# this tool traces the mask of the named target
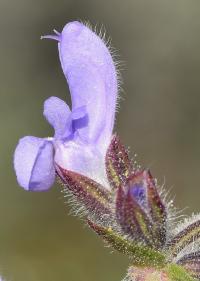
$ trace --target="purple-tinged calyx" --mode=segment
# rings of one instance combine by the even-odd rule
[[[104,188],[104,187],[93,180],[89,178],[74,172],[66,170],[59,166],[57,166],[56,169],[58,175],[64,184],[65,185],[64,189],[67,193],[69,190],[71,194],[76,200],[79,204],[80,203],[84,208],[86,214],[87,212],[90,217],[92,215],[97,217],[102,220],[102,216],[109,215],[112,213],[110,192]]]
[[[129,193],[130,197],[137,201],[143,208],[147,207],[147,198],[146,194],[147,190],[147,183],[148,185],[146,178],[146,171],[140,171],[142,172],[137,172],[133,174],[128,178],[125,188],[127,193]]]
[[[119,223],[124,233],[130,235],[134,239],[145,242],[145,244],[150,245],[156,248],[160,248],[164,244],[166,239],[165,235],[166,227],[165,223],[166,221],[166,212],[165,207],[161,199],[154,181],[149,171],[143,170],[145,171],[138,171],[134,173],[127,179],[126,184],[119,187],[117,192],[116,207],[116,216]]]
[[[106,153],[106,171],[107,175],[110,185],[113,189],[117,189],[117,188],[125,183],[133,171],[133,167],[132,162],[129,158],[128,152],[127,150],[121,142],[118,136],[114,135]]]
[[[194,242],[200,239],[200,220],[197,216],[197,219],[192,222],[181,230],[179,230],[177,234],[173,236],[173,238],[172,239],[168,241],[168,245],[169,251],[171,256],[175,258],[179,255],[182,250]]]
[[[54,182],[56,169],[55,163],[64,169],[73,171],[86,176],[108,187],[104,161],[106,151],[111,140],[114,121],[117,93],[117,76],[115,67],[110,53],[104,42],[93,31],[83,24],[79,22],[71,22],[65,26],[61,33],[54,30],[55,34],[41,37],[58,41],[58,47],[61,66],[69,86],[72,102],[71,110],[64,101],[56,97],[51,97],[44,102],[44,115],[47,120],[54,129],[55,133],[53,138],[38,138],[29,136],[21,139],[18,144],[14,156],[14,165],[18,182],[25,190],[40,191],[49,189]]]

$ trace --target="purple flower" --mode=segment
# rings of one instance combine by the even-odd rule
[[[20,139],[14,154],[14,166],[16,173],[18,182],[25,190],[42,191],[49,189],[55,181],[56,165],[68,170],[74,171],[89,177],[107,186],[107,182],[105,168],[105,155],[111,139],[114,121],[117,93],[117,79],[116,70],[110,52],[102,40],[86,26],[79,22],[71,22],[66,25],[61,33],[55,32],[55,34],[41,37],[57,40],[58,44],[59,55],[63,71],[68,83],[71,95],[72,103],[72,109],[62,100],[56,97],[51,97],[45,101],[43,114],[47,120],[54,129],[55,133],[53,138],[40,138],[29,136]]]

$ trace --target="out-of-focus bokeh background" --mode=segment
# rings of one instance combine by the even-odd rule
[[[103,243],[77,219],[68,214],[69,209],[57,185],[46,193],[33,193],[25,192],[17,185],[12,165],[13,152],[18,139],[25,135],[47,136],[53,133],[42,115],[43,102],[48,96],[56,95],[64,99],[70,95],[59,62],[55,42],[40,41],[40,35],[50,33],[54,27],[60,31],[66,22],[77,19],[87,20],[94,24],[104,25],[124,63],[122,74],[124,80],[120,110],[117,117],[116,128],[124,143],[131,147],[131,151],[138,154],[138,161],[144,166],[150,167],[160,183],[166,182],[166,188],[171,190],[172,195],[176,194],[175,203],[180,208],[189,207],[185,212],[189,214],[199,211],[200,185],[199,181],[200,171],[200,1],[170,0],[163,1],[155,0],[68,0],[62,1],[32,0],[0,0],[0,126],[1,130],[0,151],[0,270],[8,281],[103,281],[112,281],[121,280],[129,262],[127,258],[119,254],[110,254],[110,250],[103,247]]]

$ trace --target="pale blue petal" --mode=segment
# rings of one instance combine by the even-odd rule
[[[72,113],[72,118],[73,120],[77,120],[83,118],[87,115],[87,110],[86,106],[81,106],[81,107],[74,109]]]
[[[76,124],[79,131],[79,136],[86,142],[96,144],[104,154],[110,142],[113,128],[117,94],[117,76],[115,67],[109,50],[101,38],[96,35],[93,31],[83,24],[79,22],[71,22],[66,25],[60,35],[58,40],[59,54],[62,67],[67,80],[72,98],[72,111],[85,105],[87,109],[87,122]]]
[[[42,191],[46,190],[50,188],[54,182],[55,178],[54,157],[54,150],[52,142],[45,139],[38,138],[30,136],[28,136],[21,139],[20,140],[16,148],[14,155],[14,166],[16,173],[18,182],[20,186],[27,190],[36,191]]]
[[[67,104],[62,100],[56,97],[52,96],[45,101],[44,106],[44,111],[43,113],[48,122],[52,125],[55,131],[55,136],[54,134],[55,139],[61,139],[69,136],[72,132],[72,125],[71,112]]]
[[[92,179],[106,187],[108,186],[107,178],[106,176],[104,158],[101,153],[95,145],[88,145],[81,143],[80,144],[77,140],[73,140],[56,146],[55,157],[55,163],[64,169],[70,170],[79,173],[88,177]]]
[[[98,144],[99,148],[105,150],[109,144],[112,133],[114,121],[117,92],[117,79],[116,70],[110,53],[107,47],[101,39],[85,25],[79,22],[71,22],[65,26],[61,34],[59,44],[58,42],[60,58],[63,70],[68,82],[72,99],[72,110],[82,106],[87,106],[88,121],[88,125],[80,129],[80,136],[86,141]]]

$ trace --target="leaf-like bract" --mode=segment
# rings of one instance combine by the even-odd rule
[[[100,236],[112,247],[116,250],[120,252],[124,253],[130,256],[133,260],[133,264],[137,265],[146,266],[150,265],[155,266],[162,266],[166,263],[165,257],[163,254],[148,247],[127,239],[120,234],[116,233],[111,227],[105,227],[97,225],[94,223],[90,221],[88,221],[89,226]]]

